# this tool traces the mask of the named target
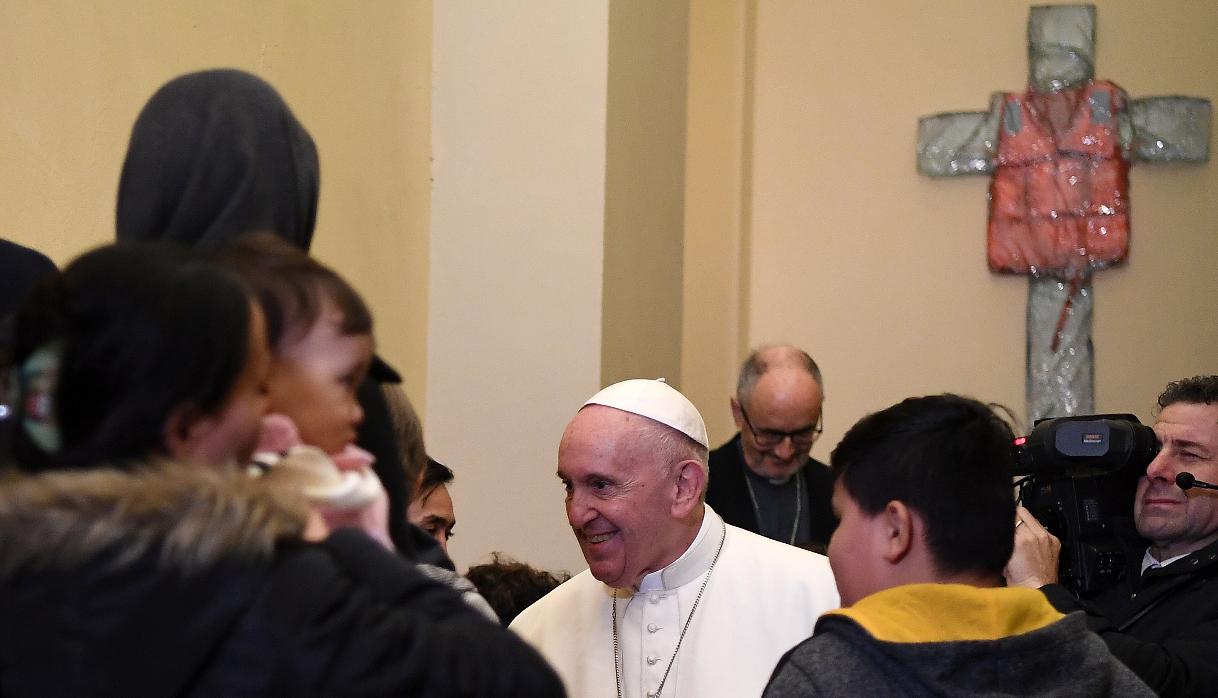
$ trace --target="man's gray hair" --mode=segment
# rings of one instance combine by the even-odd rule
[[[787,365],[793,365],[803,368],[823,390],[824,385],[819,367],[808,353],[796,347],[788,346],[764,346],[752,351],[742,365],[738,379],[736,392],[737,400],[742,403],[747,402],[756,384],[762,375],[772,368]]]
[[[645,418],[639,434],[641,439],[650,440],[661,468],[670,469],[678,463],[688,460],[697,461],[703,470],[705,483],[709,483],[709,449],[678,430]],[[704,499],[706,484],[699,496]]]

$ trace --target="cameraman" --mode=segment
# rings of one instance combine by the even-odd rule
[[[1112,652],[1161,695],[1174,696],[1215,695],[1218,677],[1218,492],[1202,489],[1181,490],[1174,482],[1178,472],[1190,472],[1201,482],[1218,482],[1218,375],[1184,379],[1170,383],[1158,399],[1160,411],[1153,428],[1162,448],[1139,481],[1134,504],[1134,519],[1139,535],[1151,543],[1141,559],[1131,555],[1129,571],[1118,585],[1083,604],[1057,583],[1060,543],[1025,508],[1017,508],[1015,550],[1004,573],[1009,585],[1039,588],[1053,605],[1064,612],[1081,609],[1088,613],[1090,627],[1102,636]]]

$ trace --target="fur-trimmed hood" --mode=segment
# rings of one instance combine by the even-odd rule
[[[0,693],[7,695],[182,695],[211,692],[197,682],[213,667],[247,666],[224,655],[244,648],[250,633],[265,625],[259,600],[274,591],[272,580],[287,548],[298,548],[306,518],[304,503],[280,488],[272,488],[233,469],[224,471],[196,466],[152,464],[136,469],[99,468],[7,477],[0,484],[0,674]]]
[[[481,618],[452,594],[357,531],[338,531],[316,544],[302,541],[306,510],[300,501],[242,473],[156,465],[140,471],[100,470],[46,474],[0,481],[0,696],[141,696],[366,695],[562,696],[560,680],[536,653],[504,629]]]
[[[268,486],[239,472],[173,464],[156,464],[133,470],[104,468],[76,471],[57,471],[34,475],[11,475],[0,481],[0,577],[7,578],[19,572],[77,568],[104,553],[110,563],[118,567],[154,552],[159,566],[189,573],[226,561],[253,561],[270,559],[278,542],[301,537],[307,518],[306,504],[296,495]]]

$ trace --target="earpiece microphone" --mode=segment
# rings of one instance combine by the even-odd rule
[[[1189,472],[1181,472],[1175,477],[1175,482],[1178,487],[1183,490],[1187,490],[1191,488],[1218,490],[1218,485],[1205,482],[1198,480]]]

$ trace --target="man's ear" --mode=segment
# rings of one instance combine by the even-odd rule
[[[901,501],[894,500],[889,502],[879,516],[880,529],[879,533],[884,537],[880,548],[884,560],[890,564],[896,564],[903,560],[911,551],[914,541],[915,518],[909,508]]]
[[[671,478],[676,490],[672,505],[672,512],[675,518],[686,518],[693,512],[702,501],[702,496],[706,483],[706,472],[700,462],[696,460],[685,460],[674,466]]]
[[[744,426],[740,404],[735,396],[729,398],[731,410],[735,424],[738,430],[742,430]]]
[[[210,429],[211,421],[196,406],[188,404],[176,407],[171,411],[163,426],[163,440],[166,452],[176,461],[191,461],[201,442]]]

